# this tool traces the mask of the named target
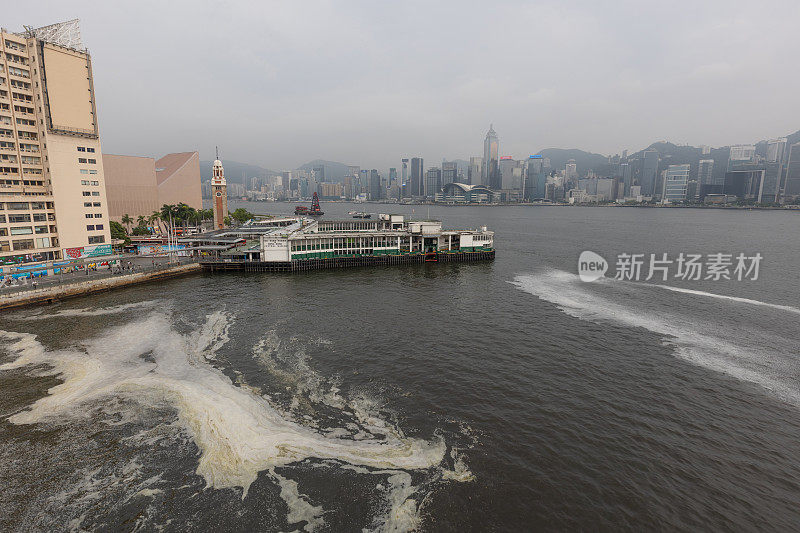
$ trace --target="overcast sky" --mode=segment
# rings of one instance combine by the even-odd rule
[[[502,155],[522,157],[548,147],[578,148],[605,154],[638,150],[657,140],[719,146],[784,135],[800,129],[800,1],[626,1],[612,2],[396,1],[175,2],[92,2],[72,1],[18,3],[3,9],[1,24],[12,31],[80,17],[84,43],[92,54],[103,150],[108,153],[156,156],[173,151],[200,150],[201,159],[212,159],[215,143],[225,158],[282,170],[319,158],[383,169],[399,165],[400,157],[421,155],[430,163],[482,154],[482,140],[491,122],[500,137]]]

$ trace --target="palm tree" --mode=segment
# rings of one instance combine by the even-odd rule
[[[125,213],[121,218],[121,222],[127,227],[128,231],[130,229],[129,225],[133,223],[133,219],[131,218],[129,214]]]
[[[143,215],[139,215],[137,219],[137,222],[138,226],[145,226],[146,224],[146,217]]]

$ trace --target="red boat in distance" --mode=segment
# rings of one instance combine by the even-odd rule
[[[317,193],[313,193],[312,202],[310,209],[304,206],[296,206],[295,210],[295,214],[299,215],[320,216],[324,214],[320,207],[319,199]]]

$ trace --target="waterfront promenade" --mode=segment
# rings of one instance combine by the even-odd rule
[[[97,271],[84,271],[36,279],[36,285],[15,286],[0,289],[0,310],[31,305],[51,303],[62,300],[115,289],[146,282],[181,276],[202,271],[200,265],[189,258],[184,258],[180,261],[167,262],[166,258],[137,258],[122,261],[126,267],[119,271],[112,272],[110,269]]]

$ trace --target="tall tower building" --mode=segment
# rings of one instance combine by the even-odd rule
[[[641,193],[645,196],[654,196],[658,192],[657,187],[657,179],[659,159],[659,152],[655,150],[647,150],[643,153],[642,166],[642,171],[639,184],[641,187]]]
[[[424,196],[423,159],[421,158],[411,158],[411,167],[409,183],[406,195],[410,197],[419,196]]]
[[[213,164],[211,185],[212,187],[212,202],[214,229],[223,229],[225,226],[225,218],[228,214],[227,195],[227,186],[224,174],[224,169],[218,155],[217,150],[217,157]]]
[[[497,135],[491,123],[490,128],[486,135],[484,142],[484,159],[483,157],[484,166],[482,180],[482,184],[487,186],[492,189],[498,190],[501,188],[499,166],[499,140]]]
[[[3,189],[0,207],[5,215],[0,218],[0,262],[10,264],[111,254],[111,240],[94,91],[91,58],[81,43],[79,23],[75,20],[18,33],[0,30],[0,185]]]

